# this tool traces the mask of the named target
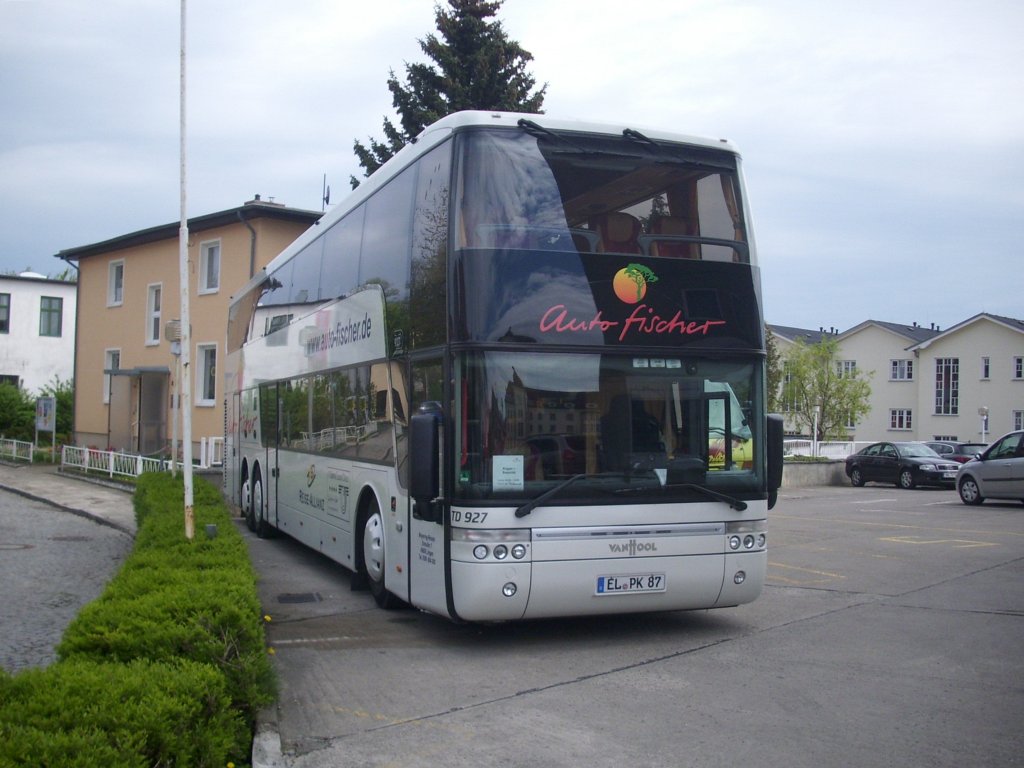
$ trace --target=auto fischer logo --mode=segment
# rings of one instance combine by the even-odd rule
[[[686,320],[681,309],[669,307],[670,316],[662,315],[659,310],[644,302],[650,286],[660,280],[651,268],[635,263],[630,263],[617,271],[611,280],[611,286],[616,297],[625,304],[633,306],[628,315],[622,315],[622,308],[617,305],[603,307],[599,305],[594,317],[575,317],[565,304],[557,304],[548,308],[540,318],[539,330],[544,333],[585,333],[598,331],[604,334],[616,333],[619,342],[635,341],[637,337],[694,336],[706,336],[713,327],[725,325],[726,320]]]
[[[658,281],[657,277],[651,269],[635,263],[631,263],[625,267],[619,270],[614,277],[612,283],[613,290],[618,298],[626,304],[635,304],[643,300],[647,292],[648,285]]]

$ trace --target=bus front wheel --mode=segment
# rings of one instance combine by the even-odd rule
[[[364,522],[362,540],[362,553],[363,565],[370,592],[379,606],[386,609],[394,606],[396,600],[385,587],[385,575],[386,563],[384,519],[376,502],[372,500]]]

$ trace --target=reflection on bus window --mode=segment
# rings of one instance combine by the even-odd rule
[[[582,496],[639,484],[669,492],[675,484],[698,482],[739,491],[757,487],[755,454],[757,437],[750,425],[758,423],[754,403],[759,403],[759,368],[751,364],[595,355],[575,355],[570,362],[556,355],[492,352],[464,358],[465,376],[456,433],[460,458],[458,491],[469,498],[489,497],[500,490],[531,496],[552,484],[578,474],[589,475],[572,486]],[[505,473],[500,488],[494,484],[499,471]]]

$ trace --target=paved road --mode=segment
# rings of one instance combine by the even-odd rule
[[[1024,749],[1024,509],[1019,503],[966,508],[951,491],[868,488],[791,489],[771,514],[769,584],[761,600],[734,610],[462,627],[412,610],[380,611],[366,593],[351,592],[346,572],[287,539],[249,539],[265,609],[273,616],[268,632],[283,685],[276,715],[288,766],[622,766],[948,766],[1021,764]]]
[[[84,605],[99,595],[131,550],[132,538],[128,533],[34,500],[0,490],[0,582],[3,586],[3,598],[0,602],[0,667],[10,672],[32,667],[46,666],[57,659],[53,648],[60,640],[67,625]]]

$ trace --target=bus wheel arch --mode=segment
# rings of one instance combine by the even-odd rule
[[[366,584],[378,605],[386,609],[395,607],[398,599],[386,589],[385,582],[387,563],[385,527],[385,517],[375,493],[368,486],[361,494],[358,502],[357,573],[365,578]]]

